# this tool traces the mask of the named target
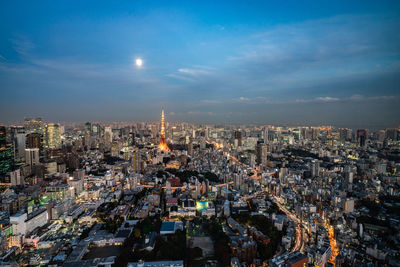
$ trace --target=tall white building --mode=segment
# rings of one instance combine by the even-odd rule
[[[33,166],[34,165],[38,165],[39,163],[39,148],[28,148],[26,149],[25,150],[25,158],[26,164]]]

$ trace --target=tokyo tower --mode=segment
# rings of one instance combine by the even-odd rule
[[[165,138],[165,121],[164,112],[164,108],[162,108],[161,119],[161,135],[160,142],[159,146],[158,146],[161,151],[170,151],[170,149],[167,145]]]

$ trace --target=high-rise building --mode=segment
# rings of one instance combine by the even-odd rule
[[[188,155],[193,156],[193,145],[192,138],[189,138],[189,142],[187,146],[187,149]]]
[[[242,135],[241,131],[235,131],[234,134],[235,140],[237,140],[238,144],[238,146],[242,146]]]
[[[41,134],[37,133],[31,133],[26,136],[26,148],[41,148],[42,140],[41,142],[42,137]]]
[[[365,129],[358,129],[357,132],[357,140],[359,144],[360,147],[364,147],[366,146],[367,134],[367,130]]]
[[[235,190],[240,190],[241,186],[243,181],[242,176],[241,174],[235,173],[233,178],[234,182],[234,186]]]
[[[312,178],[313,177],[315,177],[319,176],[320,168],[320,162],[317,160],[313,160],[311,163],[310,170]]]
[[[31,165],[31,166],[40,164],[39,163],[39,148],[29,148],[25,149],[25,161],[27,165]]]
[[[14,164],[14,151],[13,144],[11,143],[7,143],[6,138],[6,130],[5,126],[0,126],[0,177],[5,177],[7,173],[13,170]]]
[[[45,128],[45,147],[48,149],[57,149],[61,148],[61,139],[60,124],[56,123],[48,123]]]
[[[267,161],[267,146],[263,143],[258,143],[256,147],[256,153],[257,157],[256,160],[258,164],[266,165]]]
[[[312,128],[312,140],[316,140],[318,138],[319,134],[319,129],[317,128]]]
[[[91,135],[96,136],[98,136],[100,132],[100,125],[97,123],[93,123],[91,126]]]
[[[394,141],[398,139],[399,135],[399,133],[398,129],[387,129],[386,132],[386,138],[391,139],[389,140],[394,140]]]
[[[352,137],[352,130],[350,129],[345,128],[341,128],[340,130],[339,128],[340,140],[342,142],[351,141]]]
[[[77,169],[73,171],[73,178],[76,180],[83,180],[85,176],[85,170],[83,169]]]
[[[5,126],[1,126],[0,124],[0,146],[6,145],[6,128]]]
[[[14,156],[16,161],[23,161],[25,157],[26,136],[24,127],[22,126],[11,126],[10,129],[10,138],[13,144],[14,148]]]
[[[132,160],[131,158],[132,164],[132,165],[134,172],[138,172],[137,173],[141,171],[141,155],[140,151],[136,150],[134,152],[133,150],[132,156]]]
[[[170,150],[166,142],[165,133],[165,121],[164,108],[162,108],[161,119],[161,133],[160,142],[159,146],[158,146],[161,151],[170,151]]]
[[[26,137],[25,133],[17,133],[14,139],[15,157],[16,159],[21,160],[25,159],[26,138]]]
[[[128,138],[128,145],[130,146],[134,146],[135,144],[135,133],[131,132],[130,131]]]
[[[24,121],[24,126],[26,133],[27,134],[34,133],[38,133],[42,134],[43,132],[43,122],[41,118],[26,118]]]
[[[345,200],[344,205],[344,212],[346,213],[350,213],[354,211],[354,199],[350,198],[349,198]]]
[[[9,172],[13,170],[14,162],[14,149],[12,143],[10,143],[0,147],[0,176],[4,176]]]
[[[85,124],[85,131],[90,132],[91,132],[91,124],[92,123],[88,122],[86,123]]]
[[[263,131],[263,135],[264,143],[268,143],[269,139],[269,128],[265,127]]]
[[[16,169],[15,171],[10,172],[10,177],[11,185],[14,186],[22,185],[24,184],[24,180],[22,176],[21,175],[20,169]]]

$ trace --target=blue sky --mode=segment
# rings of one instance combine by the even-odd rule
[[[24,117],[41,116],[48,121],[127,121],[158,120],[161,106],[165,106],[169,120],[202,123],[253,123],[290,125],[309,124],[328,124],[347,127],[383,128],[400,125],[400,4],[396,1],[285,1],[279,4],[273,1],[120,1],[3,1],[0,13],[0,123],[20,122]],[[143,59],[144,65],[139,69],[133,62],[139,57]]]

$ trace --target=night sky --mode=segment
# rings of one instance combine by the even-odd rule
[[[224,1],[112,1],[14,1],[1,1],[0,16],[0,124],[21,121],[26,117],[40,116],[47,121],[155,121],[159,119],[161,107],[165,106],[167,120],[200,123],[221,123],[299,125],[331,125],[342,127],[386,128],[400,125],[400,1]],[[139,68],[134,61],[140,57],[144,64]]]

